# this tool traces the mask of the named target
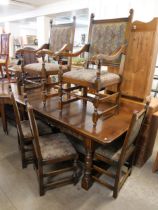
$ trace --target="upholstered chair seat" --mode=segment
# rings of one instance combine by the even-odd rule
[[[41,150],[41,152],[43,160],[47,160],[56,159],[56,160],[60,158],[69,159],[71,155],[72,156],[77,155],[77,154],[74,148],[70,142],[64,134],[60,133],[55,133],[57,134],[48,135],[39,137],[39,142]]]
[[[96,154],[103,157],[105,159],[109,159],[110,162],[110,159],[114,163],[119,161],[122,150],[122,146],[118,144],[113,145],[109,144],[110,145],[103,146],[96,149]],[[134,145],[130,145],[132,146],[128,149],[127,148],[126,156],[128,157],[134,150],[135,146]]]
[[[80,69],[78,70],[71,71],[64,73],[64,75],[63,76],[65,81],[68,80],[68,81],[73,83],[74,80],[76,85],[77,84],[80,85],[82,80],[82,85],[92,88],[95,88],[96,72],[98,71],[94,69]],[[106,70],[102,70],[101,72],[100,83],[100,89],[105,88],[107,86],[121,82],[120,81],[120,76],[118,74],[107,72]]]
[[[40,63],[30,63],[32,64],[28,64],[24,66],[24,70],[25,72],[29,72],[31,74],[37,74],[41,75],[42,73],[41,68],[42,64]],[[47,76],[52,75],[58,74],[59,70],[59,66],[60,65],[51,63],[47,63],[45,64],[46,74]],[[63,70],[64,72],[69,71],[69,69],[67,65],[63,65]]]

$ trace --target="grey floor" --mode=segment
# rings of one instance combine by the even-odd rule
[[[78,183],[77,186],[69,185],[46,192],[45,196],[40,197],[38,193],[38,187],[36,177],[32,166],[30,166],[26,169],[22,170],[21,168],[19,152],[17,146],[16,128],[9,126],[9,135],[7,136],[3,133],[1,123],[0,125],[0,210],[77,210],[115,210],[158,210],[158,173],[152,174],[152,166],[156,153],[156,149],[158,152],[158,143],[156,143],[152,157],[149,160],[141,169],[134,167],[132,175],[128,178],[119,195],[118,199],[114,200],[112,196],[112,192],[100,185],[95,183],[89,191],[86,191],[81,188],[81,182]]]

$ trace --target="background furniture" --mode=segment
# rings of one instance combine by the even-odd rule
[[[3,70],[7,71],[6,72],[6,73],[8,80],[10,80],[9,71],[8,71],[9,55],[9,42],[10,34],[11,33],[7,34],[3,33],[5,34],[0,34],[0,71],[3,79]]]
[[[136,101],[144,101],[147,96],[150,95],[153,79],[154,75],[157,56],[158,48],[158,18],[154,18],[153,20],[147,23],[139,22],[141,21],[136,21],[132,23],[132,29],[130,35],[127,51],[124,71],[123,76],[122,91],[122,95],[132,99]]]
[[[158,116],[158,98],[153,98],[150,104],[149,110],[145,121],[144,121],[142,129],[138,140],[137,143],[136,151],[135,164],[139,167],[143,166],[143,165],[149,158],[152,154],[153,149],[157,133],[158,127],[158,120],[157,122]]]
[[[5,107],[6,104],[11,104],[10,95],[9,85],[8,81],[6,84],[6,82],[2,82],[0,85],[0,110],[1,118],[2,122],[3,130],[7,135],[8,133],[7,118],[6,116]]]
[[[153,128],[152,131],[157,131],[154,133],[156,133],[154,137],[156,138],[156,135],[158,135],[158,129],[155,127],[158,126],[158,123],[156,119],[157,119],[158,115],[158,111],[154,113],[152,117],[153,126],[151,127]],[[154,162],[152,171],[154,172],[158,171],[158,152],[157,154]],[[153,135],[151,135],[151,138],[153,138]]]
[[[135,142],[138,135],[140,131],[143,121],[145,117],[146,109],[143,109],[143,110],[135,112],[133,114],[128,131],[124,138],[122,140],[122,144],[120,140],[116,141],[112,144],[108,144],[104,146],[100,146],[95,150],[94,157],[94,161],[98,160],[99,162],[103,162],[103,166],[98,166],[98,165],[94,163],[93,166],[93,170],[98,172],[99,174],[103,174],[113,179],[114,183],[111,184],[110,182],[106,181],[103,180],[103,177],[100,177],[93,175],[92,178],[99,183],[112,190],[113,192],[113,197],[117,199],[118,193],[119,191],[130,174],[131,175],[134,156],[135,148]],[[109,165],[114,167],[114,170],[111,172],[109,168],[105,170],[105,162]]]
[[[154,97],[156,97],[158,92],[158,75],[154,75],[153,80],[154,81],[156,81],[157,85],[156,83],[156,88],[152,89],[151,92],[154,92]],[[158,68],[157,66],[156,68]]]
[[[94,109],[93,118],[92,116],[94,126],[96,126],[97,121],[101,116],[106,114],[112,111],[115,113],[117,113],[119,109],[119,101],[121,93],[120,88],[122,78],[121,76],[123,72],[125,59],[126,44],[128,41],[132,18],[133,14],[133,10],[131,8],[129,17],[125,18],[112,19],[102,20],[94,20],[94,14],[91,15],[91,20],[89,30],[89,36],[88,40],[89,44],[89,50],[87,64],[85,69],[68,72],[61,71],[60,82],[61,80],[59,93],[60,95],[60,105],[61,110],[63,105],[75,101],[74,97],[78,99],[82,99],[85,101],[89,101],[93,103]],[[102,69],[102,67],[109,67],[111,66],[117,68],[117,73],[112,73]],[[108,108],[102,111],[99,110],[99,104],[110,101]],[[101,91],[113,86],[115,87],[115,91],[111,94],[107,94],[107,92],[102,93]],[[63,94],[68,92],[68,90],[73,97],[67,100],[63,100]],[[62,83],[67,83],[75,85],[73,88],[65,89],[62,87]],[[74,89],[80,89],[81,87],[83,90],[83,94],[73,94]],[[77,55],[75,54],[67,54],[67,56],[73,57]],[[92,67],[97,63],[96,69]],[[89,92],[94,95],[91,98]]]
[[[31,125],[31,129],[33,134],[33,143],[35,156],[36,158],[35,163],[35,167],[37,174],[39,185],[39,191],[41,196],[44,195],[45,191],[54,187],[64,185],[62,184],[72,183],[76,184],[78,180],[77,171],[77,165],[78,155],[73,147],[65,135],[61,133],[58,133],[50,135],[43,137],[39,137],[39,133],[36,122],[34,116],[32,107],[28,105],[27,107],[28,111],[29,120]],[[62,174],[69,171],[73,171],[73,175],[72,173],[71,176],[64,177],[60,177],[54,181],[53,179],[55,179],[56,175]],[[70,161],[70,166],[64,166],[66,161]],[[44,167],[46,166],[46,165],[47,165],[54,167],[49,169]],[[60,168],[55,168],[56,164],[58,164]]]

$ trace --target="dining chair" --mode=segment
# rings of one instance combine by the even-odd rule
[[[29,120],[22,120],[21,117],[18,105],[16,101],[13,93],[11,91],[11,99],[13,106],[15,118],[17,129],[18,139],[18,143],[21,155],[22,168],[26,168],[28,164],[33,163],[34,159],[33,152],[33,148],[32,143],[33,137],[30,126]],[[40,120],[37,121],[37,122],[39,129],[40,135],[43,135],[52,133],[52,128],[49,126],[44,122]]]
[[[149,103],[147,103],[144,109],[143,109],[139,111],[134,111],[132,117],[129,127],[129,128],[126,134],[122,136],[122,138],[114,141],[114,142],[104,145],[100,146],[95,150],[94,154],[94,158],[93,171],[98,173],[95,174],[97,175],[93,175],[92,178],[97,182],[103,185],[113,191],[113,197],[117,199],[118,193],[128,177],[131,174],[132,170],[133,162],[135,154],[136,142],[136,140],[139,134],[146,115],[147,110],[149,105]],[[109,179],[106,178],[109,177]],[[98,176],[101,175],[103,176]]]
[[[121,91],[121,86],[122,78],[124,67],[126,51],[130,34],[130,28],[132,21],[133,14],[133,10],[131,8],[129,17],[123,18],[112,19],[98,20],[94,20],[94,14],[91,15],[88,40],[89,47],[88,54],[88,58],[84,69],[79,69],[65,73],[62,68],[59,72],[59,78],[60,82],[59,95],[60,98],[59,103],[59,108],[62,109],[63,105],[74,101],[80,99],[87,102],[88,101],[93,104],[94,110],[92,118],[94,127],[96,126],[98,119],[104,115],[108,114],[109,112],[114,114],[119,112]],[[75,57],[79,55],[79,53],[68,53],[62,52],[61,55],[71,57]],[[100,104],[107,102],[108,104],[107,108],[104,110],[99,109]],[[64,83],[68,83],[70,88],[63,87]],[[71,97],[64,97],[65,94],[73,96]],[[83,50],[79,51],[83,53]]]
[[[59,56],[58,54],[63,51],[72,52],[73,48],[75,29],[76,23],[76,19],[77,18],[73,17],[73,22],[60,24],[55,24],[51,19],[50,24],[50,35],[49,44],[45,44],[40,48],[36,50],[29,50],[21,49],[16,52],[17,54],[21,54],[21,57],[24,57],[25,54],[29,54],[34,53],[37,57],[42,59],[42,61],[40,62],[34,62],[29,64],[25,64],[23,61],[21,66],[23,74],[24,75],[29,74],[27,75],[32,75],[41,77],[42,81],[43,89],[43,102],[45,106],[46,100],[46,99],[52,96],[58,95],[57,87],[58,83],[58,76],[59,66],[58,62],[62,63],[63,65],[64,72],[70,71],[71,69],[71,58],[64,58],[63,56]],[[27,81],[27,77],[25,77],[24,80]],[[22,61],[24,60],[23,58]]]
[[[28,104],[27,108],[28,112],[29,119],[33,136],[33,146],[36,159],[35,162],[35,171],[36,169],[39,185],[39,192],[40,196],[44,195],[46,190],[47,190],[63,185],[71,183],[76,184],[78,180],[77,170],[78,168],[77,162],[78,160],[78,155],[76,151],[64,133],[59,132],[59,133],[43,136],[39,136],[39,133],[34,115],[32,106]],[[72,174],[67,174],[67,172],[71,173]]]

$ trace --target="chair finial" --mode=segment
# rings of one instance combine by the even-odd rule
[[[129,19],[132,20],[133,18],[134,13],[134,9],[132,7],[129,12],[130,16],[129,14]]]
[[[91,19],[94,19],[95,16],[94,13],[91,13]]]

